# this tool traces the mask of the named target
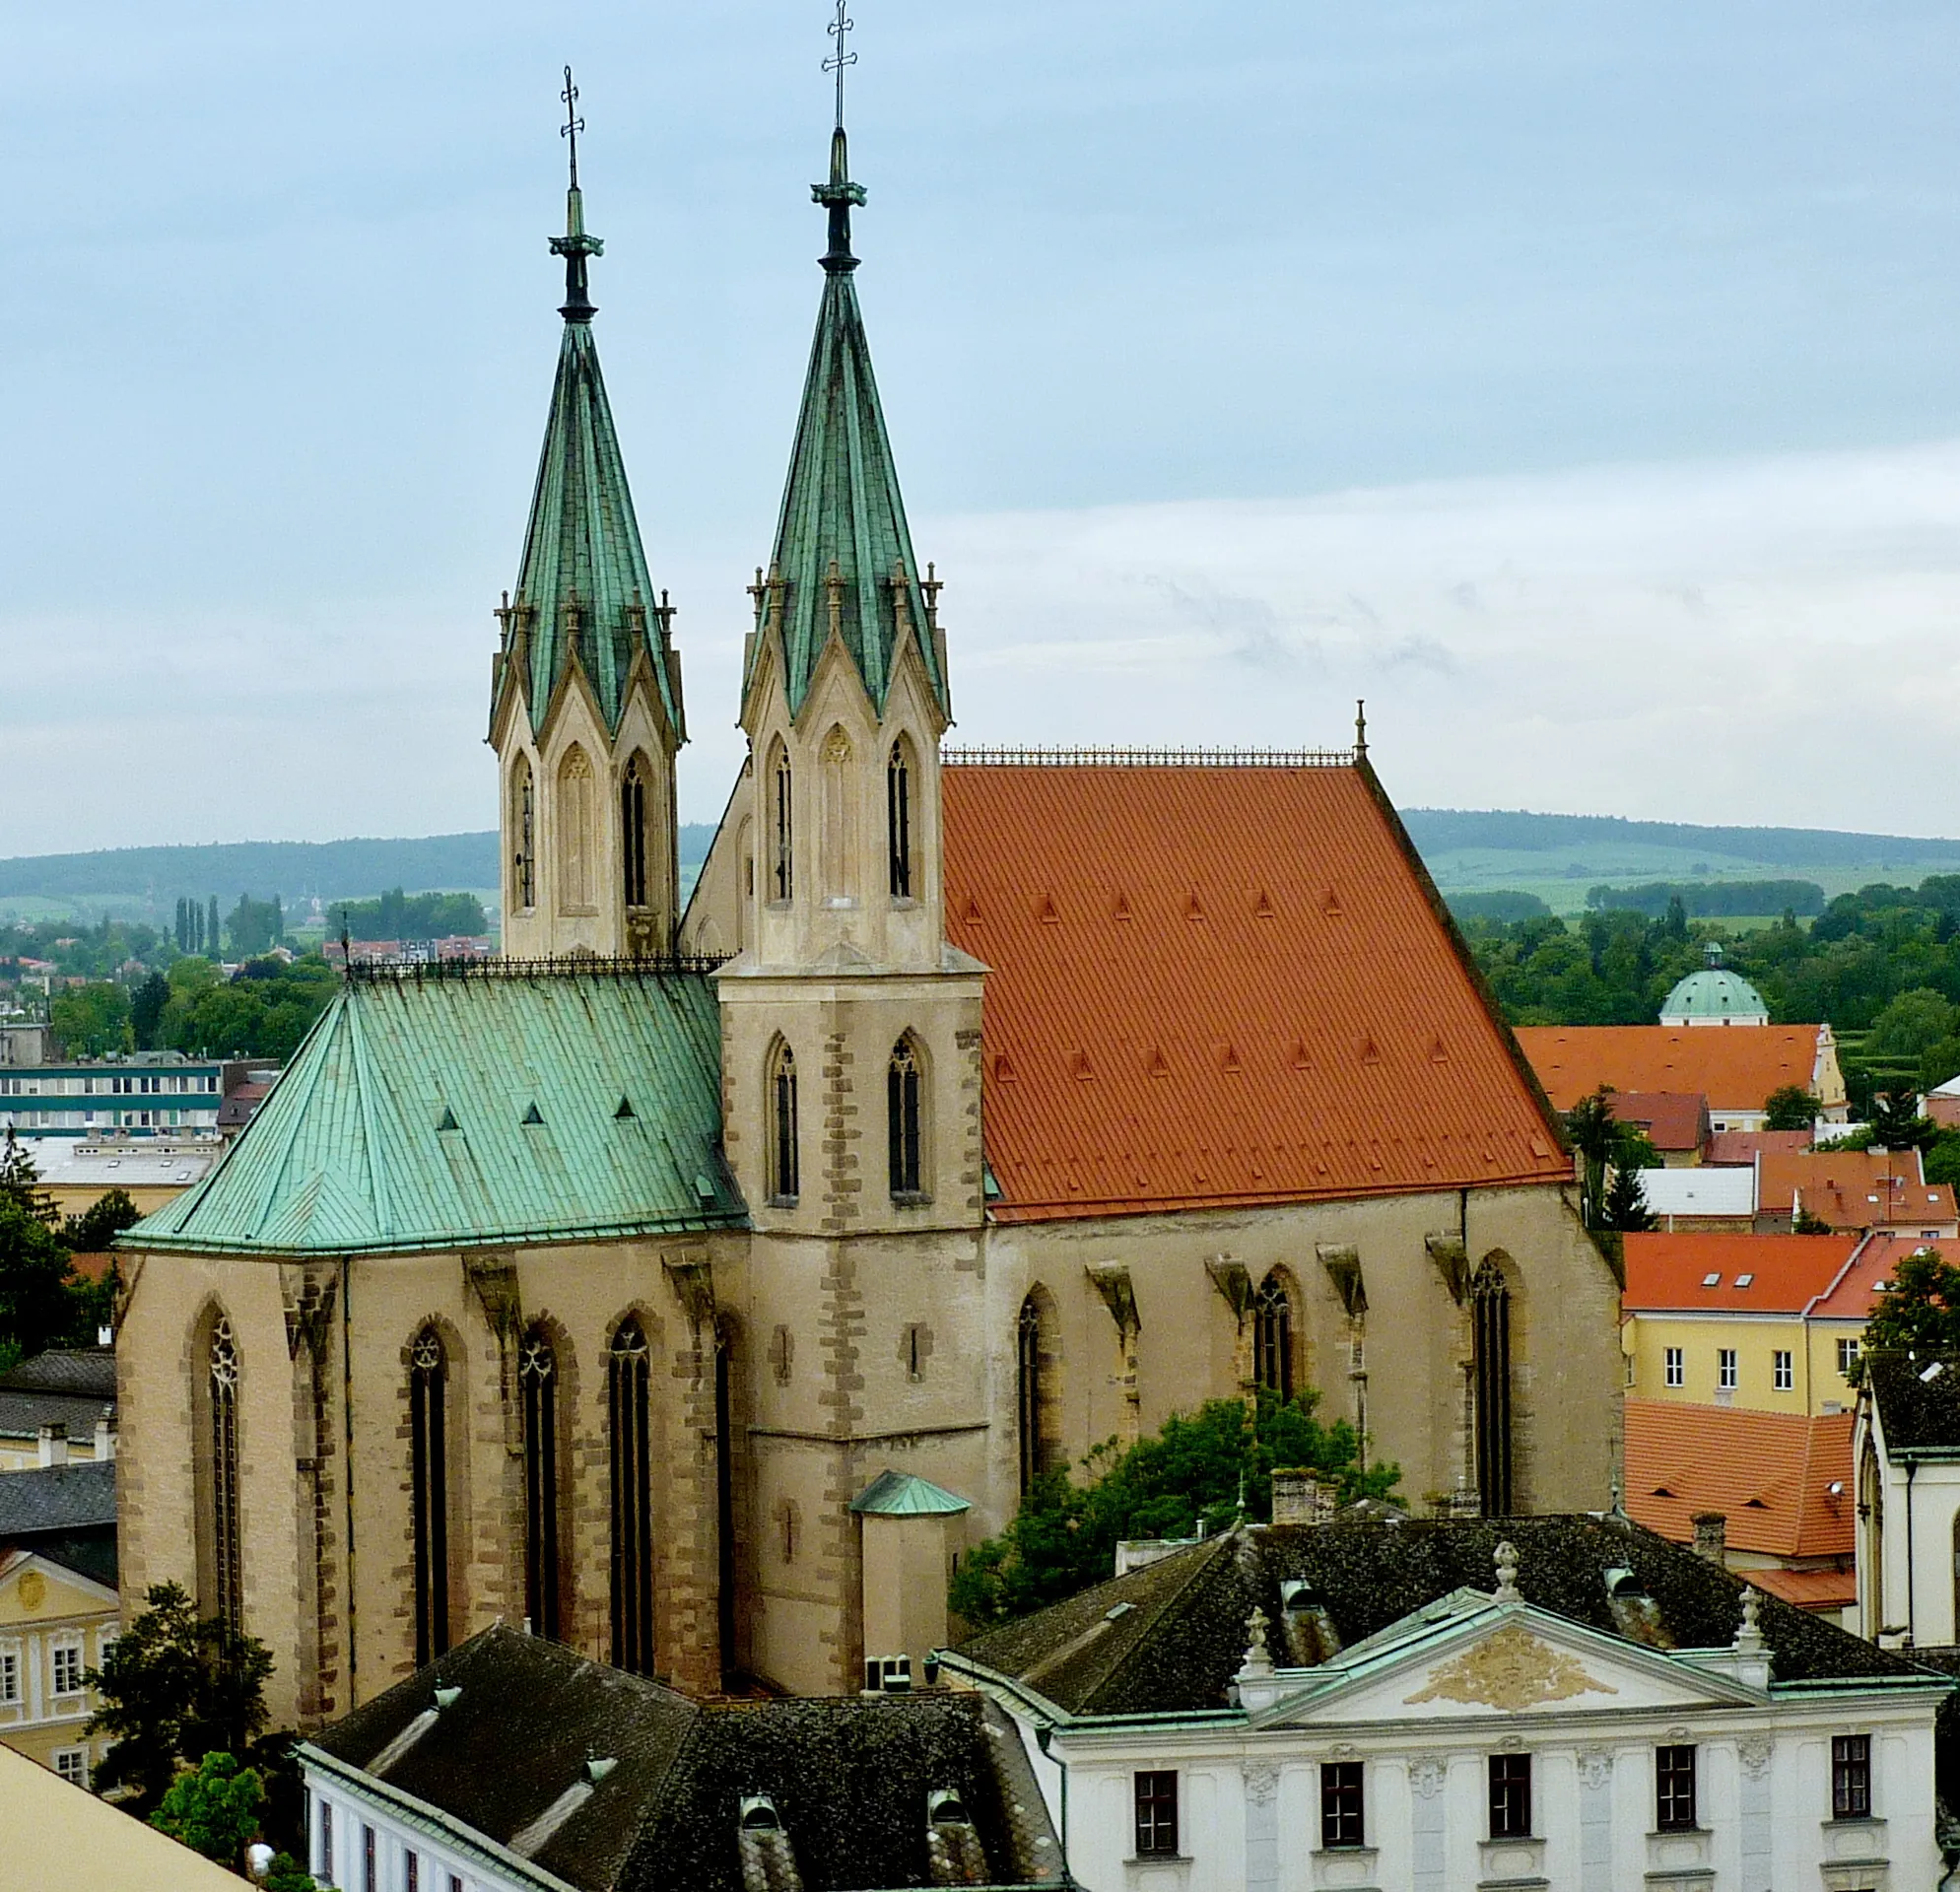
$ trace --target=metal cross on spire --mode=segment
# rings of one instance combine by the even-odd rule
[[[847,48],[846,34],[854,29],[854,22],[846,15],[846,0],[836,0],[836,19],[828,26],[828,32],[835,41],[834,51],[823,61],[823,71],[836,74],[836,125],[842,130],[845,120],[845,70],[857,62],[857,54]]]
[[[575,110],[579,95],[573,78],[573,70],[569,64],[564,68],[565,88],[560,96],[567,107],[567,121],[560,127],[561,135],[570,141],[570,185],[574,190],[578,188],[576,135],[585,129],[585,121]]]

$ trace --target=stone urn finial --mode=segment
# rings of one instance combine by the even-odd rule
[[[1733,1647],[1738,1653],[1759,1654],[1765,1645],[1759,1621],[1761,1602],[1760,1594],[1752,1586],[1744,1588],[1741,1601],[1741,1619]]]
[[[1514,1545],[1504,1540],[1497,1547],[1493,1555],[1499,1584],[1492,1599],[1499,1603],[1515,1603],[1522,1600],[1516,1582],[1519,1565],[1519,1555]]]
[[[1275,1670],[1267,1640],[1268,1618],[1260,1607],[1255,1606],[1247,1619],[1249,1639],[1240,1674],[1244,1676],[1258,1677],[1270,1676]]]

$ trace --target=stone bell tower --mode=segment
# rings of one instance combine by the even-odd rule
[[[494,662],[489,741],[500,756],[503,949],[508,957],[640,956],[671,952],[678,914],[674,758],[685,737],[680,665],[670,635],[673,609],[650,580],[592,334],[586,265],[603,244],[585,232],[576,168],[574,121],[566,233],[550,245],[566,262],[565,325],[550,413],[516,587],[498,610],[502,640]]]

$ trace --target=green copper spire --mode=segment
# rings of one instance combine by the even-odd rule
[[[829,235],[823,295],[768,582],[757,587],[758,630],[779,625],[791,710],[800,710],[820,656],[835,630],[854,662],[873,703],[883,711],[897,649],[908,635],[916,642],[941,710],[950,716],[950,701],[935,630],[937,584],[920,581],[852,278],[859,262],[851,252],[850,209],[865,202],[865,191],[848,177],[846,139],[841,122],[833,134],[829,180],[813,187],[813,198],[829,212]]]
[[[620,726],[636,657],[644,650],[659,697],[677,739],[685,734],[670,634],[672,608],[650,579],[592,334],[587,259],[602,253],[602,241],[585,232],[574,138],[583,121],[570,116],[564,130],[573,139],[566,232],[549,244],[566,262],[565,325],[548,423],[515,591],[499,614],[504,626],[500,693],[522,681],[533,725],[541,725],[556,689],[575,658],[595,694],[610,734]],[[566,97],[569,109],[577,100],[568,68]]]

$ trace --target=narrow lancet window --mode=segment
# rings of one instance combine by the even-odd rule
[[[512,901],[518,909],[529,910],[535,905],[535,799],[533,776],[528,758],[519,754],[512,772],[511,807],[512,856]]]
[[[1290,1399],[1294,1393],[1293,1314],[1291,1298],[1284,1280],[1276,1271],[1268,1274],[1255,1294],[1253,1312],[1253,1367],[1255,1384],[1278,1394],[1282,1399]]]
[[[412,1345],[410,1372],[411,1472],[416,1664],[422,1667],[447,1651],[449,1642],[447,1472],[445,1349],[439,1333],[432,1327],[421,1330]]]
[[[905,741],[901,740],[893,744],[888,763],[888,824],[890,896],[895,899],[910,899],[912,893],[912,780],[910,759]]]
[[[611,1477],[611,1617],[613,1665],[638,1673],[650,1675],[654,1671],[653,1578],[649,1414],[649,1350],[639,1320],[628,1318],[616,1331],[607,1360]]]
[[[790,902],[794,891],[792,771],[786,751],[778,745],[772,772],[771,851],[771,899],[780,903]]]
[[[556,1455],[557,1434],[557,1361],[546,1333],[534,1327],[524,1340],[519,1361],[526,1503],[526,1616],[533,1633],[555,1641],[562,1638],[559,1582],[559,1495]]]
[[[230,1318],[220,1316],[212,1329],[209,1366],[212,1534],[216,1615],[227,1631],[238,1635],[243,1629],[237,1426],[238,1360]]]
[[[1039,1287],[1024,1299],[1017,1324],[1017,1364],[1016,1386],[1020,1490],[1025,1497],[1038,1478],[1057,1464],[1059,1456],[1059,1391],[1054,1355],[1051,1307]]]
[[[1471,1290],[1475,1453],[1479,1492],[1484,1516],[1509,1516],[1513,1510],[1510,1293],[1504,1273],[1494,1258],[1487,1256],[1474,1275]]]
[[[593,904],[593,862],[594,858],[593,780],[591,766],[582,749],[574,746],[566,756],[559,769],[554,846],[558,854],[559,906],[565,912],[588,912]]]
[[[628,908],[644,908],[647,904],[647,832],[646,827],[647,776],[644,764],[637,755],[629,765],[621,783],[621,824],[624,902]]]
[[[888,1068],[889,1189],[895,1199],[921,1193],[921,1127],[920,1059],[910,1034],[899,1040],[893,1050]]]
[[[793,1204],[799,1193],[797,1103],[797,1080],[794,1056],[786,1044],[778,1044],[771,1061],[769,1083],[771,1121],[769,1153],[769,1192],[772,1200]]]

